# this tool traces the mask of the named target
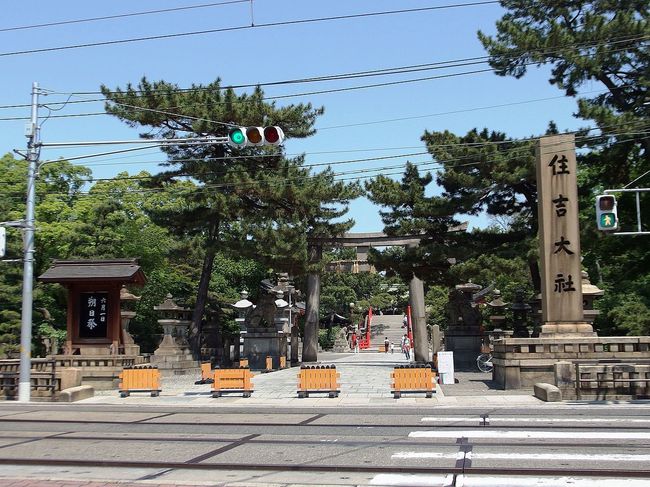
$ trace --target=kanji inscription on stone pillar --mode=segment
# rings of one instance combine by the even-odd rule
[[[581,284],[581,260],[579,232],[575,145],[573,133],[539,138],[536,148],[538,203],[542,296],[542,334],[561,333],[594,334],[590,325],[584,323]]]

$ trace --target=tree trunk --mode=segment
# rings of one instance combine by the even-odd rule
[[[320,274],[317,272],[313,272],[308,275],[307,280],[306,323],[305,321],[302,362],[317,362],[319,322],[320,283]],[[314,245],[309,248],[309,260],[312,265],[319,262],[322,257],[322,247]]]
[[[541,278],[538,259],[534,257],[528,258],[528,263],[534,290],[536,294],[541,293]]]
[[[214,233],[208,237],[199,285],[198,287],[196,303],[193,314],[190,337],[190,346],[195,359],[201,360],[201,341],[202,321],[207,301],[208,290],[216,252],[216,238]]]

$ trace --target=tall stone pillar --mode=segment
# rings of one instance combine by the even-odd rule
[[[581,281],[581,263],[580,240],[578,214],[577,171],[574,138],[573,134],[541,137],[536,145],[539,231],[542,291],[542,329],[539,337],[546,338],[569,336],[594,336],[592,325],[584,321]]]
[[[423,282],[414,275],[411,280],[409,288],[410,294],[410,303],[412,315],[414,357],[416,362],[424,363],[429,361],[429,352],[426,321],[424,298]]]

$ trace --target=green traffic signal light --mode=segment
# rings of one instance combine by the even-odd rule
[[[242,129],[240,128],[233,128],[229,133],[229,139],[232,143],[233,144],[239,146],[244,145],[246,142],[246,137]]]

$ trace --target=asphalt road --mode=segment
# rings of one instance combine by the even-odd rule
[[[33,479],[35,485],[47,485],[47,481],[86,480],[159,484],[265,486],[288,485],[512,486],[633,486],[650,485],[650,408],[591,405],[557,408],[410,408],[406,409],[256,408],[195,409],[182,407],[42,404],[21,405],[0,403],[0,486],[21,479]]]

